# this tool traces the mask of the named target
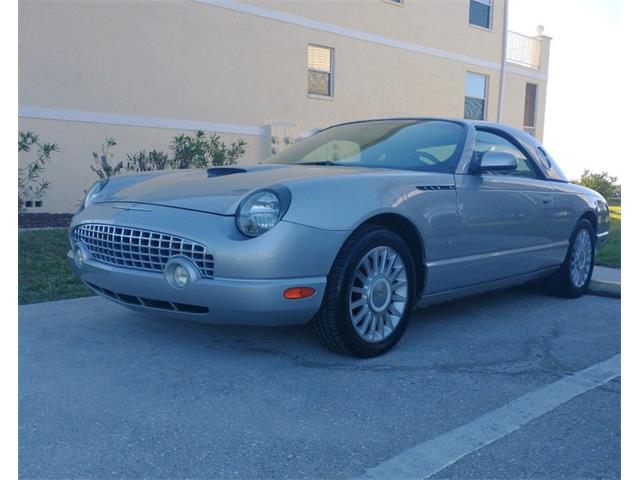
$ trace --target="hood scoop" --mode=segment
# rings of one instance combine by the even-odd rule
[[[212,177],[216,177],[234,174],[237,173],[246,173],[247,169],[235,167],[215,167],[207,169],[207,176],[211,178]]]

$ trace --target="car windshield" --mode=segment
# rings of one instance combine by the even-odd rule
[[[429,120],[386,120],[381,121],[347,124],[329,128],[297,143],[286,150],[268,159],[264,163],[283,164],[338,165],[343,166],[387,168],[440,172],[453,172],[457,165],[465,129],[459,124],[451,121]]]

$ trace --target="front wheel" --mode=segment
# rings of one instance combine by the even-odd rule
[[[550,293],[570,298],[576,298],[582,295],[587,290],[593,271],[595,259],[595,232],[591,223],[587,220],[583,219],[577,225],[570,239],[570,246],[561,269],[547,280],[547,287]]]
[[[328,278],[323,304],[315,320],[315,329],[320,342],[328,349],[344,354],[360,357],[371,357],[383,354],[395,345],[406,330],[412,310],[415,291],[415,267],[411,253],[402,239],[392,231],[382,227],[368,226],[357,230],[345,243],[337,257]]]

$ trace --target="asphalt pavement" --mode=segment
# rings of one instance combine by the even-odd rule
[[[550,297],[531,286],[483,295],[417,311],[402,341],[386,356],[367,360],[351,359],[323,350],[308,326],[279,328],[225,327],[172,320],[130,311],[98,297],[20,306],[19,466],[21,478],[348,478],[374,476],[378,465],[403,466],[403,458],[412,458],[406,477],[466,478],[620,478],[620,379],[605,377],[586,385],[577,372],[610,362],[620,351],[620,300],[588,295],[574,301]],[[468,450],[428,472],[418,454],[443,439],[456,440],[456,428],[480,437]],[[580,389],[560,400],[545,393],[555,385],[575,385],[578,378]],[[485,423],[485,431],[473,430],[479,421]]]

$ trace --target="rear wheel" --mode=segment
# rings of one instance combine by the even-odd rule
[[[570,246],[561,269],[547,280],[547,287],[550,293],[571,298],[576,298],[582,295],[587,289],[592,275],[595,258],[595,232],[591,222],[583,218],[577,225],[570,239]]]
[[[337,257],[328,278],[324,301],[315,321],[315,329],[320,342],[326,347],[339,353],[360,357],[370,357],[383,354],[397,343],[406,329],[413,306],[415,290],[415,268],[412,256],[404,241],[392,231],[381,227],[366,226],[355,232],[345,243]]]

